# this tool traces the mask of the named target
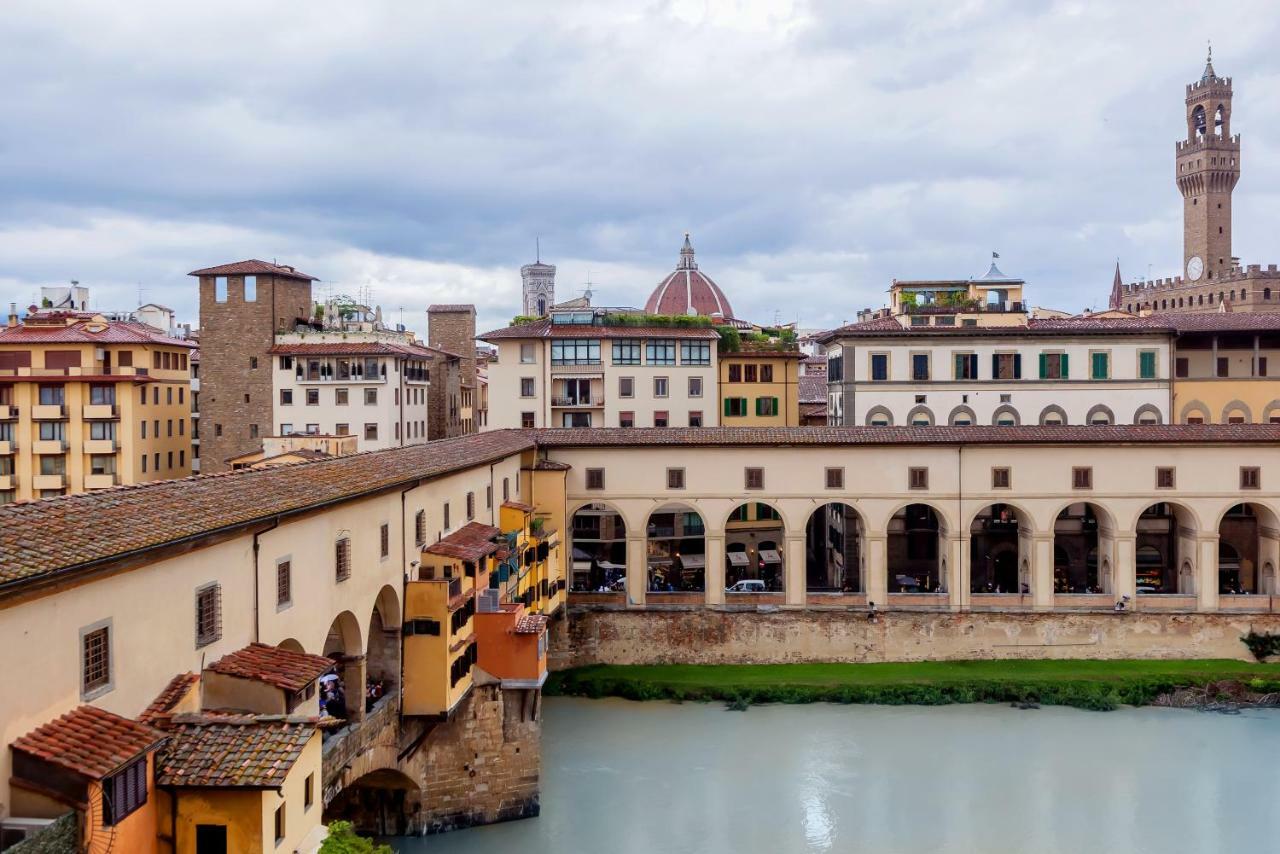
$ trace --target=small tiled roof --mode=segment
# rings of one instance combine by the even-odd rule
[[[529,504],[513,500],[509,500],[502,503],[502,507],[518,510],[524,512],[533,512],[535,508]]]
[[[547,428],[525,431],[535,436],[540,447],[745,446],[856,446],[903,445],[1116,444],[1180,443],[1189,444],[1272,444],[1280,442],[1280,424],[1186,424],[1178,425],[953,426],[755,427],[661,428]]]
[[[211,672],[262,682],[287,691],[297,692],[334,668],[336,662],[324,657],[290,650],[261,643],[254,643],[223,657],[206,667]]]
[[[495,552],[499,546],[491,540],[500,535],[499,528],[473,521],[443,539],[424,548],[423,552],[469,561],[475,561]]]
[[[475,313],[476,309],[474,304],[432,304],[428,306],[428,312],[445,313]]]
[[[164,740],[164,734],[147,725],[93,706],[83,705],[15,740],[12,748],[94,780],[102,780]]]
[[[108,489],[31,502],[0,505],[0,594],[40,580],[60,578],[128,555],[324,505],[482,465],[534,447],[532,438],[521,430],[482,433],[308,463],[252,469]],[[182,513],[166,512],[180,506]]]
[[[267,351],[274,355],[384,355],[411,356],[430,359],[435,355],[431,349],[416,345],[377,341],[367,342],[317,342],[276,344]]]
[[[167,720],[174,707],[184,699],[187,695],[199,682],[199,676],[191,671],[175,676],[139,717],[139,721],[148,724],[159,724]]]
[[[533,466],[533,470],[546,471],[567,471],[571,469],[570,465],[566,463],[544,459],[538,459]]]
[[[1210,313],[1178,313],[1154,314],[1143,319],[1171,326],[1179,333],[1206,332],[1251,332],[1280,331],[1280,312],[1214,312]]]
[[[35,325],[23,324],[12,327],[0,327],[0,346],[13,345],[32,346],[46,344],[129,344],[158,345],[189,349],[193,349],[196,345],[187,340],[168,336],[150,326],[139,322],[107,320],[104,328],[95,333],[87,328],[93,324],[87,320],[69,325]]]
[[[242,261],[196,270],[188,274],[192,276],[272,275],[285,278],[290,278],[308,281],[319,281],[316,277],[308,275],[297,270],[291,266],[268,263],[255,259]]]
[[[800,404],[811,403],[820,403],[825,404],[827,400],[827,377],[819,375],[801,375],[799,379],[799,400]]]
[[[544,615],[524,615],[518,619],[513,630],[515,634],[541,634],[545,629],[548,621],[548,617]]]
[[[317,730],[314,719],[277,716],[212,716],[180,715],[174,717],[169,741],[158,756],[156,781],[159,785],[182,787],[252,788],[279,788]]]
[[[548,319],[537,321],[511,326],[481,334],[477,338],[487,341],[509,339],[589,338],[602,339],[633,338],[673,338],[718,339],[719,335],[712,326],[691,326],[687,327],[569,324],[557,324]]]
[[[805,418],[812,418],[825,417],[827,413],[827,402],[817,403],[808,403],[800,402],[799,407],[800,415]]]

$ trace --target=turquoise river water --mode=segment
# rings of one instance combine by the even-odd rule
[[[477,854],[481,852],[643,854],[786,854],[790,852],[868,852],[892,854],[1127,852],[1131,854],[1280,851],[1280,712],[1255,711],[1232,715],[1149,708],[1100,713],[1061,708],[1022,711],[1002,706],[895,707],[826,705],[766,706],[733,713],[721,705],[552,698],[544,703],[542,815],[535,819],[417,839],[391,840],[402,854]]]

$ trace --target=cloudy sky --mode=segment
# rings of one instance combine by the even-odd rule
[[[1177,273],[1181,250],[1180,201],[1173,183],[1173,141],[1184,133],[1183,86],[1202,72],[1206,39],[1213,38],[1217,71],[1236,80],[1233,129],[1242,133],[1244,174],[1235,194],[1235,248],[1246,262],[1280,261],[1273,224],[1280,209],[1280,23],[1273,3],[1091,2],[653,0],[525,3],[223,0],[213,3],[5,0],[0,39],[0,297],[28,304],[40,286],[77,279],[91,287],[96,308],[131,308],[141,295],[195,319],[194,268],[251,257],[294,264],[340,293],[368,286],[389,315],[421,330],[427,303],[476,302],[482,327],[501,325],[519,309],[519,273],[541,234],[544,259],[558,265],[558,296],[574,296],[590,275],[599,303],[638,304],[675,263],[683,231],[691,230],[701,266],[726,290],[739,316],[826,328],[882,301],[890,279],[980,275],[997,249],[1005,272],[1027,278],[1033,303],[1076,310],[1104,301],[1117,256],[1127,278]]]

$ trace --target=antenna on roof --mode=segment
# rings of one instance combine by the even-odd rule
[[[535,263],[540,263],[540,235],[536,235],[535,238]]]

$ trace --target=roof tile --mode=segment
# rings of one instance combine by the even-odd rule
[[[316,723],[309,719],[278,717],[184,716],[175,716],[169,741],[159,755],[157,765],[157,784],[170,786],[256,788],[279,788],[316,731]]]
[[[261,643],[253,643],[248,646],[222,657],[208,666],[208,670],[220,674],[259,681],[287,691],[297,692],[333,668],[335,664],[331,659]]]
[[[502,534],[498,528],[473,521],[441,540],[423,548],[424,553],[446,556],[468,561],[476,561],[498,550],[499,545],[491,541]]]
[[[126,718],[93,706],[83,705],[15,740],[11,745],[13,750],[20,751],[94,780],[102,780],[164,740],[164,734],[143,723]]]
[[[311,281],[319,281],[316,277],[305,274],[288,265],[281,265],[265,262],[255,259],[242,261],[196,270],[188,274],[192,276],[268,275]]]

